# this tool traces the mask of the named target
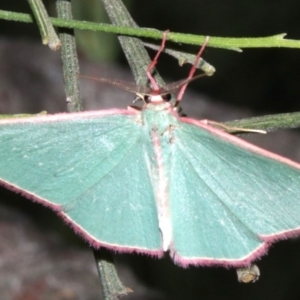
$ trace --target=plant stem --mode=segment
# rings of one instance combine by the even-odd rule
[[[63,65],[63,70],[64,82],[67,104],[69,112],[75,112],[80,111],[82,106],[82,102],[80,97],[79,86],[79,81],[78,77],[79,73],[79,67],[76,49],[76,45],[73,30],[62,29],[59,35],[62,43],[61,54],[62,61]],[[63,19],[72,19],[71,4],[70,0],[57,0],[56,4],[58,16]]]
[[[55,51],[60,49],[61,45],[61,43],[55,31],[47,12],[45,7],[42,1],[40,0],[28,0],[30,6],[32,10],[35,17],[42,39],[42,43],[46,45],[48,44],[50,48],[50,49]]]
[[[131,290],[123,285],[118,276],[113,261],[113,256],[103,249],[99,250],[94,250],[94,253],[97,265],[99,275],[101,279],[103,292],[105,300],[115,300],[119,299],[119,296],[127,295]],[[145,84],[147,79],[145,71],[150,60],[148,55],[142,43],[139,39],[125,36],[119,36],[118,38],[132,71],[137,83],[141,84]],[[103,0],[106,11],[110,19],[113,24],[138,27],[132,19],[126,8],[122,2],[117,0]]]
[[[32,117],[43,116],[47,115],[47,112],[45,111],[41,111],[40,113],[34,114],[0,114],[0,119],[4,119],[11,118],[11,119],[24,118]]]
[[[244,119],[227,122],[225,122],[226,126],[233,127],[245,128],[250,129],[260,129],[268,132],[275,131],[279,129],[298,128],[300,127],[300,112],[295,112],[293,113],[287,113],[263,116]]]
[[[171,56],[172,56],[178,60],[178,64],[181,66],[184,64],[188,63],[192,65],[194,64],[196,57],[196,55],[180,51],[173,50],[173,49],[166,48],[161,52],[164,52]],[[197,69],[200,69],[205,72],[207,76],[212,76],[216,70],[213,66],[200,57],[198,62]],[[148,43],[143,43],[143,45],[154,50],[158,50],[160,46],[152,44]]]
[[[79,68],[74,35],[72,30],[61,30],[60,36],[62,43],[62,57],[65,88],[66,96],[68,104],[68,111],[73,112],[80,111],[82,106],[79,90],[79,81],[78,83]],[[107,251],[102,249],[100,250],[94,250],[95,257],[100,280],[103,289],[102,290],[105,300],[117,300],[119,295],[127,295],[131,290],[123,286],[118,276],[111,257]],[[57,10],[59,18],[72,19],[71,6],[70,0],[57,0]]]
[[[135,82],[139,85],[146,85],[148,79],[146,75],[146,70],[151,61],[149,56],[143,45],[142,41],[136,38],[129,37],[123,36],[118,36],[119,40],[123,50],[131,69],[135,79]],[[130,26],[137,29],[139,28],[127,10],[122,1],[118,0],[102,0],[104,4],[106,10],[112,23],[112,24],[120,26]],[[164,86],[165,84],[163,80],[157,72],[155,72],[154,76],[160,86]]]
[[[132,290],[124,286],[120,280],[116,271],[111,253],[107,250],[102,248],[101,250],[94,250],[94,254],[97,266],[98,273],[101,280],[102,290],[105,300],[118,300],[120,296],[128,295],[127,294],[133,291]]]
[[[266,48],[275,47],[296,48],[300,48],[300,41],[298,40],[284,39],[286,34],[278,34],[273,36],[263,37],[258,37],[252,38],[248,37],[242,38],[216,37],[210,37],[208,47],[224,48],[230,50],[241,51],[241,48]],[[163,32],[155,29],[143,28],[138,28],[126,26],[120,26],[82,21],[70,20],[66,20],[55,18],[50,18],[53,25],[64,28],[75,29],[99,31],[139,37],[146,37],[156,39],[161,39]],[[195,45],[202,45],[207,36],[171,32],[168,35],[167,40],[179,43]],[[0,10],[0,19],[32,23],[33,21],[32,17],[28,14],[18,13]]]

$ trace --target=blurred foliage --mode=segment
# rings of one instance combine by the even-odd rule
[[[115,35],[104,33],[95,32],[87,31],[80,31],[75,31],[77,44],[79,51],[83,52],[88,58],[94,61],[114,61],[119,54],[121,50],[118,45],[118,41]],[[109,23],[109,19],[100,0],[90,0],[88,1],[73,1],[72,8],[73,6],[73,15],[74,19],[105,23]]]
[[[118,44],[118,41],[115,35],[108,34],[103,32],[99,32],[85,31],[75,30],[77,45],[79,53],[83,54],[89,59],[93,61],[103,61],[110,62],[116,60],[119,55],[121,50]],[[78,1],[78,0],[72,2],[73,15],[74,19],[94,22],[109,23],[110,22],[102,4],[100,0]],[[55,15],[55,2],[52,1],[49,5],[49,11],[52,12],[51,15]]]

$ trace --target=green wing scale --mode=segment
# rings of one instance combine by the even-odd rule
[[[170,175],[170,208],[172,217],[173,233],[173,253],[175,261],[184,266],[190,264],[208,265],[217,264],[238,266],[248,264],[260,255],[264,254],[271,242],[299,234],[300,224],[300,166],[289,160],[254,146],[219,130],[198,122],[197,125],[186,123],[181,123],[180,128],[174,131],[174,147]]]
[[[14,122],[2,122],[0,128],[0,173],[1,181],[9,187],[20,192],[33,199],[51,207],[61,215],[95,247],[104,246],[121,251],[133,251],[159,255],[161,251],[161,240],[157,222],[157,214],[149,171],[148,161],[151,157],[151,150],[139,122],[139,115],[131,114],[127,111],[116,111],[85,113],[74,114],[72,117],[68,114],[19,120]]]

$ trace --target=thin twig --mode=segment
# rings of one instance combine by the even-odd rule
[[[43,44],[48,45],[49,45],[50,49],[55,51],[60,49],[61,45],[61,43],[55,31],[47,12],[45,7],[42,1],[40,0],[28,0],[30,6],[35,17],[42,39]]]
[[[241,51],[241,48],[268,48],[275,47],[296,48],[300,48],[300,40],[284,39],[286,33],[282,33],[271,36],[251,38],[249,37],[238,38],[224,37],[215,37],[211,36],[208,47],[214,47],[237,51]],[[121,26],[83,21],[70,20],[66,20],[55,18],[50,18],[53,25],[64,28],[85,30],[100,31],[114,33],[121,35],[128,35],[138,37],[144,37],[156,39],[161,39],[163,32],[155,29],[145,28],[137,28],[130,26]],[[202,45],[206,38],[204,35],[199,35],[170,32],[168,35],[167,40],[179,43],[194,45]],[[33,18],[28,14],[19,13],[0,10],[0,19],[15,21],[19,21],[29,23],[33,23]]]
[[[299,128],[300,126],[300,112],[296,112],[292,113],[286,113],[256,117],[226,122],[224,123],[230,127],[235,127],[253,129],[258,129],[263,130],[268,132],[275,131],[280,129]]]
[[[79,86],[79,81],[78,77],[79,73],[79,67],[76,49],[76,45],[73,30],[67,29],[60,30],[59,35],[62,43],[61,54],[63,66],[64,83],[67,103],[69,112],[73,112],[80,111],[82,106],[82,102],[80,97]],[[72,19],[71,5],[70,0],[57,0],[57,12],[59,17],[63,19]]]
[[[172,56],[178,60],[178,64],[181,66],[187,63],[188,63],[193,65],[195,61],[196,57],[196,55],[185,52],[173,50],[174,49],[165,48],[164,50],[163,48],[163,52],[168,54],[168,55]],[[196,68],[200,69],[205,72],[207,76],[212,76],[216,70],[215,69],[212,65],[207,62],[202,58],[200,58]],[[158,50],[160,46],[149,43],[143,43],[143,45],[149,48],[154,50]]]
[[[140,85],[146,85],[148,79],[146,75],[146,70],[151,61],[149,56],[143,45],[142,41],[136,38],[129,37],[123,36],[118,36],[119,40],[130,67],[135,79],[135,82]],[[130,26],[134,28],[139,28],[127,10],[122,1],[118,0],[102,0],[104,4],[106,10],[112,23],[113,24],[119,26]],[[156,80],[161,86],[165,85],[164,81],[157,72],[154,75]]]
[[[114,264],[112,255],[109,251],[105,249],[99,250],[94,250],[94,254],[97,266],[97,268],[102,288],[103,295],[105,300],[118,300],[122,296],[126,295],[132,292],[131,289],[124,286],[119,278],[116,270]]]

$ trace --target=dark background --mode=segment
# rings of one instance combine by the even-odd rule
[[[292,0],[279,0],[275,1],[267,0],[255,1],[223,0],[181,1],[177,0],[163,1],[158,0],[146,1],[124,1],[136,22],[142,27],[149,27],[163,30],[170,29],[171,31],[223,37],[261,37],[284,33],[288,34],[286,38],[293,39],[300,39],[299,31],[300,19],[298,15],[299,5],[298,1]],[[296,100],[299,89],[299,73],[298,69],[299,59],[298,50],[285,48],[253,49],[246,49],[241,53],[213,48],[207,48],[204,55],[205,59],[216,67],[217,71],[213,78],[204,79],[193,84],[194,87],[220,101],[253,108],[257,112],[265,113],[272,112],[285,112],[299,110],[300,102]],[[1,32],[3,36],[29,38],[39,41],[39,35],[35,26],[29,24],[14,22],[1,21]],[[103,15],[101,22],[107,21],[100,1],[92,0],[88,2],[76,0],[74,4],[74,17],[90,20]],[[111,34],[103,34],[101,42],[103,48],[111,46],[108,53],[99,53],[98,59],[125,63],[118,44],[111,42]],[[188,66],[182,71],[172,59],[164,58],[159,67],[166,77],[174,80],[185,76]],[[25,12],[30,12],[26,1],[15,2],[6,0],[1,2],[1,9]],[[79,49],[87,55],[96,48],[94,40],[90,39]],[[199,48],[183,45],[183,49],[195,53]],[[49,10],[54,12],[54,1],[43,1],[48,4]],[[88,35],[88,32],[79,32],[83,35]],[[109,38],[109,46],[106,45]],[[100,34],[96,34],[96,39]]]
[[[0,263],[0,299],[14,299],[37,300],[44,299],[100,299],[100,288],[97,284],[97,277],[91,253],[82,258],[82,253],[88,253],[87,246],[50,211],[2,189],[0,201],[3,206],[0,216]],[[212,268],[196,268],[182,269],[174,265],[169,259],[155,260],[140,256],[118,255],[119,267],[122,278],[136,293],[127,299],[247,299],[299,300],[300,294],[299,278],[300,263],[299,254],[300,244],[297,239],[277,243],[258,264],[262,273],[261,279],[255,284],[238,284],[234,269]],[[214,115],[217,119],[272,113],[298,111],[300,104],[298,98],[300,49],[246,49],[241,53],[226,50],[207,48],[203,57],[218,69],[214,77],[202,79],[191,85],[196,92],[191,96],[192,110],[205,107],[199,117],[210,117]],[[208,0],[204,1],[152,0],[148,1],[124,1],[139,26],[212,36],[255,37],[287,33],[289,39],[300,39],[299,2],[294,0],[276,1],[266,0],[258,1]],[[65,110],[59,55],[40,45],[39,33],[34,25],[15,22],[0,21],[0,113],[10,112],[38,112],[44,109],[50,112]],[[78,37],[80,61],[84,75],[96,73],[128,77],[126,63],[115,38],[107,34],[97,34],[87,39],[83,31]],[[295,130],[284,135],[270,136],[269,145],[285,144],[278,151],[299,160],[299,138]],[[82,1],[76,0],[74,10],[75,18],[91,20],[94,15],[103,15],[100,1]],[[159,67],[164,77],[172,81],[186,76],[189,67],[179,68],[175,61],[165,56],[160,61]],[[30,12],[27,1],[6,1],[1,1],[0,9],[22,12]],[[84,99],[89,103],[91,97],[99,104],[86,104],[90,109],[104,105],[97,91],[88,86],[83,86]],[[67,259],[69,272],[57,272]],[[45,1],[49,11],[53,11],[54,1]],[[184,50],[194,52],[199,48],[185,45]],[[106,98],[110,99],[115,91],[109,88]],[[98,51],[99,43],[111,51]],[[30,244],[32,248],[30,257],[24,258]],[[65,282],[63,286],[53,285],[53,280]],[[202,104],[203,98],[209,98],[208,108]],[[93,68],[86,58],[98,61]],[[52,268],[46,270],[38,268],[48,263]],[[89,276],[80,273],[86,268]],[[117,97],[129,97],[121,92]],[[52,289],[58,289],[61,293],[54,293]],[[27,269],[21,272],[20,265]],[[40,259],[41,251],[46,254]],[[65,292],[66,285],[71,292]],[[96,10],[93,5],[100,5]],[[14,256],[10,259],[13,250]]]

